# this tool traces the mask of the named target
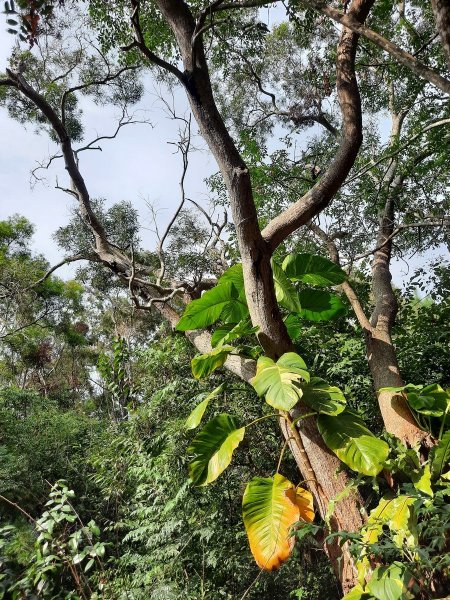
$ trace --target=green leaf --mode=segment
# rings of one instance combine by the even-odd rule
[[[289,314],[284,320],[284,321],[288,334],[292,340],[296,340],[299,336],[301,332],[302,326],[301,320],[298,315],[293,314]]]
[[[310,522],[315,518],[312,509],[312,497],[310,493],[302,489],[295,490],[295,485],[278,473],[272,478],[265,478],[255,477],[247,485],[243,498],[243,518],[252,553],[259,567],[266,570],[273,570],[278,568],[291,554],[295,539],[291,534],[291,527],[301,519]]]
[[[423,468],[421,473],[419,477],[413,480],[414,487],[418,490],[432,497],[433,497],[434,493],[431,486],[431,474],[430,465],[426,464]]]
[[[225,363],[229,353],[235,349],[231,346],[219,346],[209,353],[197,356],[192,359],[191,364],[192,372],[195,378],[200,379],[207,377],[215,370],[221,367]]]
[[[213,348],[223,344],[227,344],[236,339],[256,333],[258,331],[258,327],[253,327],[249,319],[244,319],[236,325],[230,324],[226,324],[216,329],[212,335],[211,344]]]
[[[343,600],[372,600],[373,597],[367,592],[359,585],[355,587],[348,593],[341,599]]]
[[[288,311],[292,313],[300,312],[301,308],[302,308],[300,303],[298,293],[295,287],[291,281],[286,275],[282,268],[274,261],[272,259],[272,266],[274,283],[277,302]]]
[[[187,305],[183,314],[175,328],[179,331],[185,331],[203,328],[213,324],[220,318],[226,321],[238,322],[247,316],[248,310],[245,300],[245,295],[242,297],[239,290],[231,280],[226,281],[207,291],[198,299],[194,300]]]
[[[382,470],[384,461],[388,458],[389,448],[387,443],[373,435],[359,416],[348,409],[336,416],[320,415],[318,419],[318,428],[327,446],[337,455],[339,459],[352,469],[360,473],[370,476],[375,476]]]
[[[377,507],[372,510],[370,514],[362,536],[362,542],[365,544],[376,544],[383,530],[383,526],[387,526],[391,532],[393,542],[401,549],[405,543],[409,547],[414,547],[417,542],[417,538],[416,517],[414,507],[415,497],[404,495],[400,495],[393,498],[385,497],[381,499]]]
[[[436,384],[432,384],[425,387],[418,392],[416,391],[407,393],[407,397],[408,403],[413,410],[421,414],[428,416],[433,416],[440,417],[446,412],[450,398],[440,385]]]
[[[237,323],[248,316],[248,311],[245,292],[242,264],[238,263],[226,270],[218,280],[218,284],[233,284],[238,292],[237,299],[233,302],[226,306],[221,316],[224,321],[230,323]]]
[[[263,356],[258,359],[256,374],[251,383],[259,396],[265,396],[266,402],[275,408],[281,410],[291,410],[302,396],[302,390],[296,383],[302,380],[309,381],[310,377],[303,359],[295,353],[291,352],[283,355],[276,363],[270,358]]]
[[[295,281],[301,281],[308,284],[321,286],[336,285],[343,283],[347,277],[346,273],[338,266],[329,260],[321,256],[304,253],[305,254],[289,254],[283,261],[282,267],[288,277]]]
[[[177,331],[184,331],[193,330],[206,327],[217,321],[220,317],[222,312],[227,305],[238,298],[238,291],[234,285],[230,283],[219,285],[203,293],[201,298],[194,300],[187,305],[183,314],[176,327]]]
[[[207,485],[216,479],[227,467],[231,461],[233,452],[242,440],[245,432],[245,427],[240,428],[236,419],[228,414],[224,413],[217,416],[207,423],[203,429],[197,434],[187,451],[190,454],[195,455],[189,464],[189,475],[192,481],[196,485]]]
[[[215,398],[223,392],[225,384],[221,384],[208,394],[202,394],[199,396],[204,398],[193,410],[188,417],[185,422],[185,428],[188,430],[195,429],[200,423],[202,419],[208,405],[211,400]]]
[[[433,479],[439,479],[442,475],[442,474],[448,470],[450,461],[450,429],[443,434],[442,438],[436,446],[431,450],[431,471]]]
[[[388,566],[381,566],[375,569],[370,580],[367,585],[368,591],[378,600],[399,600],[407,597],[407,586],[411,578],[411,574],[405,565],[399,562],[395,562]]]
[[[339,296],[322,290],[308,289],[304,289],[299,292],[299,297],[302,308],[298,313],[300,317],[313,321],[322,321],[331,319],[345,314],[347,310],[346,306],[342,301]]]
[[[319,413],[335,416],[343,412],[346,406],[346,398],[340,389],[334,386],[330,386],[327,382],[320,378],[312,378],[310,382],[306,384],[301,384],[301,388],[303,392],[302,401],[311,408]]]

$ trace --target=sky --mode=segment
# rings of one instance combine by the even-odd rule
[[[116,139],[102,142],[102,151],[88,151],[80,154],[80,168],[92,198],[105,198],[107,206],[122,200],[131,201],[139,212],[143,228],[141,234],[143,245],[153,250],[156,238],[154,234],[149,202],[157,209],[159,226],[164,228],[180,199],[179,182],[182,170],[181,156],[174,153],[174,146],[169,143],[178,141],[178,124],[162,113],[162,105],[153,82],[148,77],[145,81],[146,94],[137,108],[136,118],[148,120],[152,123],[129,125],[121,129]],[[17,213],[24,215],[35,225],[33,247],[53,264],[63,257],[52,237],[58,227],[67,224],[76,203],[70,196],[55,188],[56,183],[63,187],[69,187],[62,160],[56,161],[48,171],[40,171],[39,176],[45,176],[46,182],[32,182],[31,171],[55,152],[56,147],[44,131],[37,134],[31,126],[26,127],[10,118],[5,109],[0,109],[0,220]],[[204,179],[217,170],[214,160],[204,149],[204,144],[197,134],[197,126],[192,123],[193,143],[201,149],[190,154],[186,185],[187,195],[203,205],[207,205],[207,191]],[[85,140],[89,141],[100,135],[111,134],[117,125],[117,109],[98,106],[84,99],[81,104],[84,114]],[[4,24],[0,21],[0,72],[4,71],[14,38],[5,31]],[[177,93],[175,99],[176,110],[181,116],[187,112],[187,103],[182,93]],[[58,276],[67,277],[74,273],[76,266],[70,265],[58,270]]]
[[[150,120],[151,124],[135,124],[123,128],[116,139],[102,143],[102,151],[89,151],[80,155],[80,167],[92,198],[105,198],[107,206],[122,200],[131,201],[139,213],[142,226],[141,239],[144,247],[154,249],[156,237],[154,233],[149,203],[157,209],[160,229],[167,223],[180,199],[179,181],[182,169],[181,156],[174,154],[174,146],[169,143],[178,140],[178,125],[162,112],[162,104],[153,81],[149,77],[144,81],[146,92],[138,108],[144,110],[136,116]],[[67,223],[75,206],[75,200],[55,188],[56,182],[68,188],[68,180],[61,160],[55,162],[47,172],[40,171],[47,181],[31,183],[31,171],[57,149],[44,132],[37,134],[31,126],[27,128],[10,118],[5,109],[0,109],[0,220],[17,213],[23,215],[35,225],[33,248],[45,256],[52,265],[64,258],[52,237],[57,229]],[[205,149],[205,144],[197,134],[197,127],[193,121],[194,144],[202,150],[190,154],[190,164],[186,180],[186,195],[206,207],[208,200],[205,178],[217,171],[215,161]],[[117,109],[98,106],[84,99],[81,104],[84,112],[83,120],[86,142],[100,135],[113,133],[117,122]],[[416,268],[425,265],[430,256],[415,256],[410,262],[394,261],[392,267],[394,283],[401,285]],[[4,23],[0,21],[0,72],[4,71],[14,39],[6,30]],[[175,106],[178,114],[187,114],[187,102],[181,89],[175,96]],[[76,264],[61,267],[57,275],[66,278],[73,276],[76,270]],[[277,21],[277,13],[267,16],[268,20]],[[443,247],[441,253],[448,254]]]

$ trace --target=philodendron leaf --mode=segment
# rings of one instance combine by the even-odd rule
[[[387,443],[373,435],[359,416],[348,409],[336,416],[320,415],[318,419],[318,428],[327,446],[337,455],[339,459],[352,469],[365,475],[375,476],[382,470],[384,461],[388,458],[389,448]]]
[[[244,437],[245,427],[240,428],[236,419],[229,414],[223,413],[215,417],[205,425],[205,426],[196,436],[187,450],[188,454],[195,455],[189,464],[189,475],[192,481],[196,485],[206,485],[214,481],[227,467],[230,463],[232,458],[232,454]]]
[[[216,329],[212,335],[211,342],[212,347],[223,346],[224,344],[228,344],[232,341],[241,337],[247,336],[257,332],[259,327],[253,327],[249,319],[246,319],[239,322],[237,325],[229,324],[224,325]]]
[[[299,292],[299,297],[302,308],[297,314],[301,317],[313,321],[325,321],[343,315],[347,312],[347,308],[338,295],[323,290],[309,289],[304,289]]]
[[[272,261],[272,266],[274,283],[277,302],[284,308],[291,313],[296,313],[302,309],[299,299],[298,293],[292,282],[287,276],[281,267],[274,261]]]
[[[433,479],[439,479],[442,475],[444,473],[448,471],[450,467],[450,429],[443,434],[442,438],[436,446],[431,450],[431,473]]]
[[[234,305],[239,303],[239,291],[231,281],[217,286],[207,291],[198,299],[194,300],[187,305],[176,327],[177,331],[186,331],[204,328],[216,322],[221,316],[225,308],[231,304]]]
[[[375,569],[370,580],[367,585],[367,588],[376,600],[404,600],[407,598],[413,598],[413,596],[408,594],[407,587],[412,577],[411,573],[403,563],[395,562],[388,566],[381,566]]]
[[[200,379],[207,377],[215,370],[221,367],[225,362],[228,356],[234,349],[232,346],[219,346],[211,351],[210,353],[199,355],[192,359],[191,364],[192,372],[195,378]]]
[[[279,568],[283,562],[289,558],[296,539],[291,534],[291,527],[300,520],[311,522],[315,515],[311,509],[312,501],[310,493],[305,490],[296,490],[294,485],[281,475],[277,473],[273,478],[262,478],[256,477],[249,482],[243,495],[243,518],[252,553],[259,567],[266,570],[273,570]]]
[[[343,412],[346,406],[346,400],[344,395],[338,387],[332,386],[322,379],[313,377],[309,383],[300,384],[303,392],[302,399],[305,404],[319,413],[335,416]]]
[[[309,381],[310,377],[303,359],[295,353],[291,352],[283,355],[276,363],[270,358],[263,356],[258,359],[256,374],[251,382],[256,391],[259,396],[265,396],[267,403],[277,409],[287,411],[294,407],[302,395],[302,390],[296,383],[302,380]]]
[[[223,392],[225,385],[221,384],[208,394],[201,394],[199,397],[203,398],[201,402],[195,407],[186,420],[185,424],[185,428],[188,430],[195,429],[200,423],[202,419],[208,405],[211,400],[215,398]]]
[[[305,254],[290,254],[284,259],[282,267],[288,277],[295,281],[301,281],[308,284],[321,286],[336,285],[343,283],[347,277],[345,272],[337,265],[324,257],[303,253]]]
[[[248,310],[245,292],[242,264],[238,263],[226,270],[218,280],[218,286],[223,284],[227,285],[232,284],[238,290],[238,295],[235,301],[227,305],[221,315],[222,320],[228,323],[239,323],[240,321],[248,316]]]
[[[432,384],[423,388],[419,391],[407,391],[407,397],[408,403],[413,410],[421,414],[428,416],[434,416],[439,417],[443,416],[448,409],[450,398],[440,385],[436,384]]]

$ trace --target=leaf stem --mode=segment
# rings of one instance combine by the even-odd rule
[[[275,417],[279,418],[281,417],[287,419],[285,420],[289,420],[283,415],[281,415],[277,413],[271,413],[271,414],[260,417],[252,421],[245,426],[247,428],[258,422],[271,417]]]
[[[287,446],[290,440],[295,440],[294,436],[289,436],[291,437],[286,438],[281,451],[278,462],[277,466],[276,473],[279,473],[279,471],[284,454]]]

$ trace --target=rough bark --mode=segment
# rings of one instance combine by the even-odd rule
[[[431,0],[432,7],[436,24],[436,28],[440,36],[444,52],[447,60],[448,68],[450,69],[450,0]]]

